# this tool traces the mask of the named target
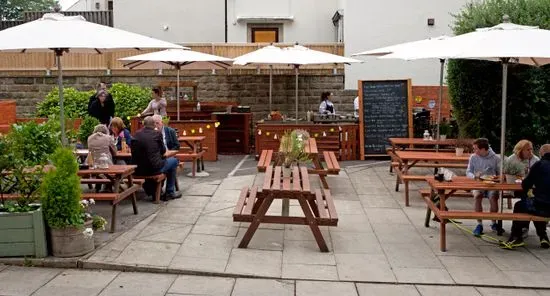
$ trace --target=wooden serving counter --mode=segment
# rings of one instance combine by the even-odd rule
[[[204,155],[204,160],[209,161],[217,161],[217,121],[215,120],[169,120],[169,126],[177,130],[177,136],[181,136],[185,135],[189,136],[198,135],[206,136],[202,146],[208,148]],[[131,120],[131,134],[134,135],[136,131],[143,127],[142,124],[142,120],[138,117],[133,117]],[[182,150],[186,148],[182,146]]]
[[[309,122],[301,122],[265,121],[256,123],[255,136],[255,151],[258,156],[262,150],[268,149],[279,150],[279,138],[288,130],[301,129],[306,130],[310,135],[316,139],[318,149],[320,153],[324,151],[334,151],[340,160],[359,160],[359,145],[358,124],[351,123],[317,124]]]

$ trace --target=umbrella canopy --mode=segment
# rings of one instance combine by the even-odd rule
[[[294,65],[296,81],[295,85],[296,89],[296,97],[295,101],[296,107],[296,122],[298,119],[298,70],[301,65],[326,64],[359,63],[363,61],[319,51],[313,50],[303,46],[297,45],[280,49],[280,48],[270,45],[258,50],[241,56],[234,59],[234,64],[240,65],[253,64],[265,64],[269,65],[278,64],[283,64]],[[270,107],[271,103],[271,72],[270,74]]]
[[[180,69],[183,68],[208,69],[217,68],[227,68],[233,60],[228,58],[207,54],[186,49],[167,49],[167,50],[155,52],[118,59],[127,67],[131,69],[150,69],[173,68],[177,69],[177,87],[176,91],[177,105],[177,120],[180,120],[179,88],[180,76]]]
[[[66,144],[63,102],[63,87],[61,57],[65,52],[90,53],[100,53],[118,50],[153,48],[159,49],[176,48],[183,48],[178,45],[118,29],[88,22],[81,16],[66,16],[57,13],[46,14],[40,19],[1,31],[0,32],[0,51],[11,52],[46,52],[53,51],[56,55],[56,63],[58,67],[58,80],[60,103],[60,112],[62,143]]]
[[[438,100],[438,111],[436,125],[436,139],[439,139],[440,135],[439,129],[441,118],[441,109],[443,93],[443,80],[445,63],[445,59],[450,55],[455,53],[454,48],[446,47],[441,47],[441,42],[450,38],[449,36],[442,35],[442,36],[425,39],[417,41],[408,42],[376,49],[353,54],[352,56],[359,56],[363,55],[370,56],[377,56],[381,59],[391,59],[414,60],[419,59],[418,56],[424,56],[427,51],[430,51],[438,47],[440,56],[430,58],[440,58],[440,80]],[[439,147],[436,145],[436,152]],[[448,50],[445,53],[444,50]]]

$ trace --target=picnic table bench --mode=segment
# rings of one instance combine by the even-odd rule
[[[395,151],[396,164],[395,168],[396,178],[396,183],[395,192],[399,191],[400,182],[404,184],[405,198],[405,205],[409,207],[409,182],[414,181],[425,181],[428,176],[426,175],[413,175],[408,172],[413,167],[424,167],[439,168],[443,167],[450,168],[466,168],[469,160],[470,155],[466,154],[457,157],[455,153],[443,152],[431,152],[409,151]]]
[[[328,189],[322,189],[312,190],[310,182],[307,168],[295,166],[292,170],[290,176],[284,176],[283,168],[279,166],[274,167],[270,165],[266,168],[264,181],[260,192],[257,186],[250,187],[245,187],[241,190],[239,198],[233,214],[233,221],[238,222],[251,222],[239,245],[239,248],[246,248],[261,223],[292,224],[305,225],[309,226],[321,251],[328,252],[328,248],[320,230],[318,226],[337,226],[338,218],[332,197]],[[305,217],[276,215],[266,215],[266,214],[274,199],[283,199],[285,198],[298,200]]]
[[[108,184],[112,186],[113,192],[111,193],[102,193],[88,192],[81,195],[83,199],[91,199],[105,201],[110,201],[112,208],[111,226],[110,231],[112,234],[115,230],[116,226],[116,213],[117,205],[123,200],[131,196],[131,198],[134,214],[138,215],[138,211],[136,197],[136,192],[142,187],[138,184],[135,184],[132,174],[134,173],[136,166],[134,165],[111,165],[106,169],[91,169],[79,170],[77,174],[82,177],[81,182],[83,184]],[[123,181],[125,181],[125,186],[122,186]]]
[[[521,184],[495,183],[489,183],[478,180],[470,179],[464,176],[456,176],[449,182],[444,181],[442,182],[436,180],[432,177],[428,177],[426,180],[430,186],[432,194],[429,196],[423,196],[427,206],[425,226],[429,228],[429,221],[432,211],[439,220],[440,226],[440,251],[446,252],[446,222],[451,219],[494,220],[533,221],[549,221],[550,218],[547,218],[524,213],[496,212],[484,212],[464,211],[450,210],[446,209],[446,200],[453,195],[456,191],[463,190],[483,190],[506,191],[522,191]],[[434,199],[436,192],[439,197],[439,206],[438,208]]]
[[[327,175],[338,175],[340,171],[340,166],[337,160],[336,154],[332,151],[324,151],[323,156],[325,163],[325,168],[322,164],[320,158],[315,138],[310,138],[305,142],[304,151],[312,161],[314,168],[307,169],[309,173],[320,175],[319,176],[325,190],[329,188],[326,178]],[[262,150],[257,166],[258,172],[265,172],[267,167],[273,164],[273,165],[277,166],[282,164],[277,162],[279,153],[272,150]]]
[[[186,146],[180,149],[180,152],[175,157],[180,161],[192,161],[192,177],[196,177],[196,172],[204,171],[204,163],[203,159],[204,153],[208,150],[202,146],[202,142],[207,138],[204,136],[179,136],[178,141],[186,145]],[[182,153],[181,150],[189,150]]]

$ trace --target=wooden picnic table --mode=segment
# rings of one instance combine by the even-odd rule
[[[440,222],[440,248],[442,252],[446,251],[446,222],[450,219],[476,219],[497,220],[513,218],[517,218],[521,219],[523,215],[530,216],[526,214],[498,213],[482,212],[482,213],[470,211],[452,211],[446,210],[446,200],[459,190],[464,190],[468,191],[475,190],[500,191],[522,191],[521,184],[513,184],[498,182],[494,182],[490,183],[486,181],[470,179],[464,176],[456,176],[450,181],[438,181],[431,177],[425,178],[431,189],[431,196],[427,196],[423,197],[427,205],[427,209],[425,226],[429,228],[429,221],[432,210]],[[435,196],[436,192],[439,197],[439,207],[436,205]]]
[[[427,146],[431,147],[440,146],[455,146],[457,142],[457,139],[453,139],[449,138],[444,140],[440,139],[429,140],[425,140],[422,138],[388,138],[389,141],[392,147],[392,151],[394,152],[398,150],[402,150],[413,149],[417,146],[421,146],[425,147]],[[473,139],[469,139],[465,141],[473,142]]]
[[[391,161],[393,166],[397,163],[395,172],[396,174],[396,191],[399,191],[399,184],[402,182],[405,186],[405,200],[406,206],[409,206],[409,202],[408,181],[425,181],[425,175],[412,175],[408,172],[411,168],[416,166],[437,168],[441,167],[458,168],[466,168],[471,154],[464,154],[461,156],[457,156],[456,153],[446,152],[405,151],[399,151],[401,150],[395,152],[395,162]]]
[[[125,159],[129,160],[132,156],[131,152],[127,152],[117,151],[116,155],[114,155],[114,158],[119,159]],[[77,149],[75,152],[76,155],[80,157],[85,157],[89,154],[89,149]],[[169,150],[165,153],[165,157],[171,157],[175,156],[178,152],[177,150]]]
[[[295,166],[287,177],[282,166],[268,166],[266,170],[261,193],[256,186],[251,189],[247,187],[243,188],[237,205],[233,215],[234,221],[251,222],[239,245],[239,248],[246,248],[251,239],[261,223],[296,224],[309,226],[321,251],[328,252],[328,248],[320,230],[318,225],[336,226],[338,221],[336,211],[332,197],[329,190],[323,189],[312,190],[308,173],[307,168]],[[265,215],[275,199],[286,199],[297,199],[305,217],[277,215]]]
[[[190,153],[179,153],[175,156],[181,161],[183,161],[190,158],[192,161],[192,176],[194,177],[196,173],[204,170],[204,165],[203,156],[205,152],[202,146],[203,141],[206,139],[206,136],[178,136],[178,141],[186,145],[191,151]]]
[[[77,174],[82,178],[81,181],[82,184],[104,184],[111,185],[113,192],[111,193],[83,193],[82,197],[87,199],[92,198],[96,200],[107,200],[111,202],[112,207],[111,228],[110,232],[114,232],[116,223],[116,210],[118,203],[131,196],[134,214],[138,214],[136,198],[136,192],[141,186],[134,183],[132,175],[135,171],[137,165],[111,165],[105,169],[89,169],[79,170]],[[125,181],[125,186],[122,186],[123,181]]]

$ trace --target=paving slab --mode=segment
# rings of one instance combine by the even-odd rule
[[[182,191],[182,194],[187,195],[208,196],[212,196],[218,187],[218,185],[214,185],[205,183],[199,183],[191,185],[188,189]]]
[[[282,269],[282,252],[280,251],[257,250],[249,249],[233,249],[228,262],[225,272],[231,274],[252,275],[270,277],[281,277]]]
[[[255,175],[246,175],[244,176],[236,176],[225,178],[221,183],[219,187],[219,189],[237,189],[239,190],[246,186],[250,186],[254,185]]]
[[[356,285],[359,296],[376,296],[380,295],[391,296],[421,296],[415,286],[411,285],[400,285],[378,284],[370,284],[358,283]]]
[[[291,279],[299,279],[322,280],[338,280],[338,274],[337,270],[336,265],[323,265],[299,264],[283,263],[282,268],[282,278]]]
[[[63,270],[44,268],[22,267],[12,266],[5,269],[0,272],[0,295],[29,295],[47,283],[59,274]]]
[[[216,216],[202,215],[197,221],[193,228],[191,232],[195,234],[217,235],[222,236],[235,237],[239,230],[238,224],[233,223],[231,216]]]
[[[114,271],[79,270],[70,270],[65,270],[45,285],[36,291],[33,295],[42,296],[58,295],[61,296],[94,296],[99,294],[120,272]]]
[[[442,264],[429,247],[424,244],[420,244],[413,247],[409,244],[390,244],[388,243],[381,246],[384,251],[392,268],[443,268]]]
[[[323,296],[331,296],[335,295],[342,296],[358,296],[358,294],[354,283],[346,282],[329,282],[307,281],[296,281],[296,291],[295,296],[306,296],[310,295]]]
[[[534,271],[536,272],[530,271],[531,272],[519,271],[504,271],[503,273],[510,279],[512,284],[517,287],[527,287],[550,288],[550,281],[548,280],[550,277],[550,272],[538,271],[540,272]]]
[[[196,208],[203,208],[210,200],[210,196],[185,195],[181,197],[181,198],[169,201],[168,205],[170,207],[191,208],[189,207]]]
[[[176,256],[193,257],[217,259],[227,259],[231,251],[234,237],[218,236],[214,235],[196,234],[190,233],[178,251]]]
[[[330,227],[330,232],[372,232],[372,228],[370,223],[365,213],[360,215],[346,215],[338,216],[338,227]]]
[[[283,251],[283,246],[284,230],[262,229],[258,229],[249,243],[247,248],[250,249],[264,250],[268,250]],[[239,228],[238,233],[232,247],[237,248],[239,244],[244,236],[248,228]]]
[[[399,209],[401,208],[399,204],[393,199],[391,195],[382,195],[384,194],[374,195],[373,195],[362,194],[358,195],[360,201],[363,207],[368,208],[392,208]]]
[[[362,281],[385,282],[396,282],[396,278],[391,270],[391,266],[384,255],[364,254],[335,254],[339,279],[347,281]]]
[[[471,287],[463,287],[433,286],[417,285],[416,287],[422,296],[439,296],[443,295],[448,296],[482,296],[475,288]]]
[[[445,268],[406,268],[392,267],[392,270],[396,277],[398,283],[425,284],[455,284],[455,283]]]
[[[496,267],[489,259],[481,257],[469,257],[447,256],[438,256],[455,282],[459,284],[468,285],[483,285],[506,286],[510,285],[512,283],[511,279]]]
[[[283,257],[283,262],[286,264],[305,264],[328,265],[336,265],[335,257],[333,252],[320,252],[318,245],[315,241],[285,241],[284,245],[284,249],[282,253]],[[333,248],[327,243],[330,251]]]
[[[180,246],[180,244],[143,241],[136,240],[131,243],[114,262],[119,263],[134,265],[163,266],[164,267],[168,266]]]
[[[125,272],[121,272],[113,281],[108,284],[99,296],[123,296],[127,295],[140,296],[164,296],[176,278],[176,275],[166,274],[141,273]]]
[[[137,237],[138,240],[145,241],[157,242],[174,243],[182,243],[185,239],[191,230],[192,225],[184,224],[177,224],[165,223],[153,222],[146,227]]]
[[[366,254],[383,254],[382,248],[377,238],[374,233],[362,232],[332,232],[331,235],[332,242],[334,249],[334,253],[339,254],[344,254],[348,253],[359,254],[363,253]]]
[[[229,258],[211,258],[199,257],[179,256],[175,256],[168,266],[169,269],[176,270],[177,272],[184,271],[199,271],[203,272],[224,273],[226,267],[228,262]]]
[[[226,296],[230,296],[236,279],[230,278],[197,276],[181,275],[174,281],[168,292],[171,293],[190,295],[194,294],[197,295]]]
[[[295,287],[293,281],[279,280],[255,279],[250,279],[240,278],[237,279],[231,296],[271,296],[275,295],[280,296],[293,296]]]
[[[404,224],[409,225],[412,223],[401,209],[374,208],[367,208],[366,210],[367,216],[371,224],[388,224],[395,225]]]
[[[492,288],[478,287],[477,289],[479,293],[483,296],[519,296],[517,295],[526,296],[540,296],[535,290],[527,289],[513,289],[507,288],[509,289],[499,288]]]
[[[284,230],[284,240],[315,240],[310,228],[304,225],[285,225]],[[326,241],[330,239],[329,229],[331,227],[325,226],[319,226],[321,232]]]

